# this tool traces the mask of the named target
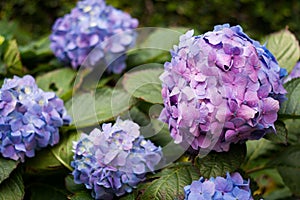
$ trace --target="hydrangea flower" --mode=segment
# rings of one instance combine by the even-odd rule
[[[132,46],[135,41],[136,33],[134,30],[138,25],[138,20],[133,18],[128,14],[111,6],[106,5],[105,0],[84,0],[78,2],[76,7],[72,11],[61,18],[57,19],[52,28],[52,33],[50,36],[51,44],[50,46],[56,57],[67,64],[71,64],[74,69],[78,69],[83,63],[85,67],[94,67],[102,58],[108,67],[107,72],[120,73],[126,66],[125,61],[126,57],[124,54],[128,48]]]
[[[262,137],[270,130],[275,130],[274,123],[276,121],[280,103],[285,100],[285,90],[283,86],[283,79],[287,71],[280,68],[275,58],[266,47],[261,45],[247,36],[240,26],[230,26],[227,24],[216,26],[214,30],[198,36],[193,36],[193,31],[189,31],[180,37],[180,42],[171,52],[172,57],[171,61],[164,64],[165,70],[161,76],[162,84],[162,96],[165,103],[159,119],[169,124],[170,133],[176,143],[188,142],[194,150],[211,149],[218,151],[228,151],[231,143],[236,143],[251,139],[258,139]]]
[[[38,150],[49,145],[53,146],[59,142],[59,127],[69,124],[71,120],[66,111],[63,101],[56,96],[54,92],[45,92],[38,88],[33,77],[29,75],[27,75],[22,78],[15,76],[11,79],[5,79],[1,89],[0,90],[0,151],[3,157],[24,161],[25,156],[30,157],[35,156],[35,150]]]
[[[120,196],[127,192],[129,193],[136,187],[139,182],[144,180],[146,172],[155,170],[155,166],[159,163],[162,157],[162,152],[160,147],[156,147],[151,141],[145,139],[140,135],[139,126],[135,123],[129,120],[124,121],[117,119],[115,124],[102,124],[102,130],[94,129],[89,135],[85,134],[82,134],[80,139],[73,144],[74,158],[71,165],[74,169],[73,174],[75,183],[79,184],[84,183],[87,189],[92,189],[92,196],[97,199],[111,199],[115,196],[113,195]]]
[[[228,172],[226,178],[220,177],[215,177],[217,178],[212,177],[208,180],[201,177],[198,181],[194,181],[189,185],[184,187],[185,196],[185,200],[196,200],[194,199],[201,200],[234,200],[238,199],[245,200],[254,200],[251,194],[250,185],[250,181],[243,180],[242,176],[237,172],[230,175]]]

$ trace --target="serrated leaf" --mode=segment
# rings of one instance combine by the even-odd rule
[[[202,176],[206,178],[214,177],[219,176],[225,176],[227,172],[232,172],[236,170],[240,167],[244,160],[246,156],[246,145],[244,144],[234,144],[236,145],[231,145],[230,150],[227,152],[211,152],[206,156],[204,158],[196,157],[195,164],[199,169]]]
[[[296,196],[300,196],[300,178],[299,180],[300,172],[300,161],[299,163],[300,157],[300,145],[295,145],[287,148],[283,151],[278,154],[277,155],[275,160],[270,161],[269,165],[272,166],[276,166],[284,182],[291,190]]]
[[[189,163],[178,163],[172,167],[166,168],[156,174],[149,177],[151,179],[155,179],[150,182],[142,183],[138,189],[142,193],[136,199],[147,199],[160,200],[162,199],[167,200],[180,199],[184,199],[184,186],[191,184],[193,180],[198,180],[200,177],[199,171],[195,167]]]
[[[300,78],[296,78],[298,79],[294,79],[286,83],[284,86],[288,93],[286,94],[287,100],[284,102],[283,102],[279,111],[280,116],[278,117],[287,118],[299,118],[300,116],[300,97],[299,99],[300,93]]]
[[[73,142],[78,140],[80,137],[81,133],[79,132],[74,132],[70,134],[63,134],[59,144],[53,147],[51,150],[54,155],[59,162],[67,168],[72,171],[74,169],[70,166],[72,159],[73,161],[73,151],[72,153],[73,146]]]
[[[82,128],[95,125],[111,120],[118,116],[122,113],[128,110],[132,107],[134,103],[131,99],[131,97],[126,91],[119,89],[101,88],[95,91],[97,92],[92,91],[89,93],[83,93],[76,95],[66,103],[66,106],[69,116],[70,114],[73,120],[71,124],[76,126],[76,128]]]
[[[19,163],[18,161],[14,161],[14,160],[7,159],[0,157],[0,183],[4,181],[4,180],[8,178],[12,171],[16,168]]]
[[[22,75],[23,73],[23,69],[21,61],[21,59],[17,44],[16,40],[10,40],[9,42],[8,40],[8,45],[4,54],[3,61],[4,62],[6,66],[6,70],[12,74],[18,75]]]
[[[289,30],[285,29],[278,32],[271,34],[270,35],[266,37],[266,42],[267,40],[266,46],[273,54],[276,58],[280,66],[281,67],[286,69],[289,73],[293,68],[299,59],[300,55],[300,51],[299,44],[294,34],[292,34]]]
[[[154,104],[158,103],[161,104],[163,103],[161,93],[161,82],[159,78],[159,76],[163,73],[163,69],[161,68],[156,68],[154,69],[149,69],[141,70],[125,74],[124,77],[123,81],[123,85],[126,91],[131,94],[135,97]]]
[[[288,140],[288,132],[284,122],[280,121],[276,121],[275,124],[276,133],[270,133],[266,134],[264,138],[278,144],[287,144]]]
[[[45,91],[51,91],[56,93],[56,95],[66,100],[67,97],[70,97],[73,89],[73,83],[76,75],[75,71],[69,68],[63,68],[61,69],[55,70],[36,77],[36,82],[39,87]]]
[[[25,192],[24,191],[24,186],[22,177],[20,172],[18,171],[16,171],[12,173],[11,177],[10,177],[0,184],[0,200],[22,200],[24,196]]]

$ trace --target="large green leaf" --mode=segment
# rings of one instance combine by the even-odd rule
[[[97,125],[98,123],[102,123],[106,121],[111,120],[118,116],[122,113],[128,110],[133,106],[134,102],[129,94],[123,90],[119,89],[101,88],[95,91],[78,94],[76,95],[70,100],[66,103],[66,107],[69,115],[73,118],[72,124],[78,128],[82,128],[90,126]]]
[[[289,147],[283,151],[278,154],[277,153],[276,159],[271,161],[268,165],[275,166],[276,166],[282,178],[285,183],[291,190],[296,196],[300,196],[300,178],[299,180],[300,174],[300,161],[299,163],[300,157],[300,145],[295,145]]]
[[[300,144],[300,119],[288,119],[284,120],[284,122],[288,131],[288,143],[291,144]]]
[[[75,80],[76,73],[75,71],[69,68],[64,68],[53,71],[52,71],[36,77],[36,81],[38,86],[45,91],[52,91],[56,93],[56,95],[64,99],[65,100],[69,98],[67,97],[70,97],[72,93],[74,78]]]
[[[19,163],[18,161],[15,161],[7,159],[0,157],[0,183],[4,181],[7,177],[8,178],[12,171],[16,168]]]
[[[21,59],[17,44],[16,40],[10,40],[9,42],[8,40],[8,45],[4,54],[3,61],[5,65],[6,71],[10,72],[11,74],[18,75],[22,75],[24,71],[22,66]]]
[[[91,191],[86,189],[84,185],[82,184],[76,184],[74,181],[73,177],[70,175],[66,177],[65,180],[66,189],[71,192],[74,193],[68,196],[68,199],[75,200],[91,200],[93,199],[91,195]]]
[[[53,147],[51,150],[54,155],[58,161],[70,170],[72,171],[73,170],[71,166],[70,167],[71,162],[73,159],[73,151],[72,153],[73,146],[73,142],[78,140],[80,137],[81,133],[76,131],[69,134],[63,134],[59,144]]]
[[[20,172],[18,170],[14,172],[13,172],[11,176],[3,182],[1,183],[0,188],[0,200],[22,200],[24,196],[25,192],[24,191],[24,186],[22,177]]]
[[[86,191],[81,191],[74,194],[68,196],[68,199],[73,200],[91,200],[95,199],[93,197],[92,199],[91,192],[84,190]]]
[[[288,82],[284,85],[288,93],[286,94],[287,99],[281,106],[279,113],[281,115],[278,117],[287,118],[299,118],[300,116],[300,97],[299,99],[300,93],[300,78],[296,78],[298,79],[294,79]]]
[[[199,171],[194,166],[189,163],[178,163],[171,167],[166,168],[156,174],[149,177],[149,179],[153,181],[140,184],[138,191],[142,191],[136,199],[147,199],[160,200],[162,199],[167,200],[180,199],[184,199],[184,186],[191,184],[193,180],[198,180],[200,177]]]
[[[187,31],[187,28],[145,28],[141,29],[138,29],[138,34],[137,43],[134,49],[129,52],[129,56],[128,63],[130,67],[135,67],[143,64],[150,63],[163,63],[168,60],[169,60],[171,56],[169,51],[174,47],[172,46],[178,44],[179,38],[183,33]]]
[[[34,41],[30,43],[25,46],[20,46],[20,51],[22,58],[27,59],[34,59],[41,58],[46,56],[53,55],[53,54],[50,48],[50,42],[48,34],[47,36],[41,38],[41,39]]]
[[[53,154],[49,148],[47,148],[35,153],[38,154],[34,157],[26,160],[25,165],[25,173],[34,175],[37,174],[43,174],[54,173],[59,172],[65,169],[65,168],[58,160]]]
[[[254,140],[248,141],[246,142],[247,146],[247,155],[245,161],[242,166],[243,170],[247,172],[251,172],[259,169],[263,169],[270,160],[274,158],[281,149],[282,148],[278,145],[270,141],[263,138],[259,140]]]
[[[68,193],[65,189],[51,184],[41,183],[35,183],[30,185],[30,199],[33,200],[65,200],[67,199]]]
[[[273,54],[276,58],[280,66],[280,67],[285,68],[290,72],[292,70],[296,63],[299,59],[300,55],[300,51],[299,44],[295,36],[289,30],[285,29],[278,32],[271,34],[267,36],[266,41],[267,41],[266,46]]]
[[[206,156],[202,158],[198,157],[196,157],[195,164],[199,169],[202,176],[206,178],[214,177],[219,176],[225,176],[227,172],[232,172],[236,170],[240,167],[244,160],[246,155],[246,146],[245,144],[239,145],[241,144],[237,144],[235,145],[231,145],[230,150],[227,152],[211,152]]]
[[[264,138],[265,138],[273,142],[280,144],[287,144],[288,140],[288,131],[286,127],[284,122],[278,120],[278,121],[275,122],[275,125],[276,133],[270,133],[266,134]]]
[[[129,73],[124,74],[123,84],[125,89],[131,94],[135,97],[154,104],[159,103],[163,103],[161,93],[161,82],[159,78],[163,71],[163,69],[157,67],[157,68],[141,70]]]

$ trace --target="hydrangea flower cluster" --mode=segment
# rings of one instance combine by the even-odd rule
[[[192,184],[184,187],[185,196],[185,200],[196,200],[194,199],[201,200],[234,200],[238,199],[245,200],[253,200],[251,193],[250,186],[250,181],[245,181],[239,173],[236,172],[231,174],[227,173],[226,179],[222,177],[215,177],[217,178],[212,177],[208,180],[202,177],[197,181],[193,181]]]
[[[133,18],[128,14],[111,6],[106,5],[105,0],[84,0],[78,2],[76,7],[72,11],[61,18],[57,19],[52,28],[52,33],[50,37],[51,43],[50,47],[56,56],[62,61],[68,64],[71,64],[74,69],[78,69],[83,63],[85,67],[94,67],[102,58],[108,67],[107,72],[120,73],[126,66],[125,61],[126,57],[124,54],[126,50],[134,44],[136,36],[136,32],[134,30],[138,25],[138,20]]]
[[[94,129],[89,135],[83,134],[78,142],[74,142],[73,151],[75,152],[74,159],[71,164],[74,169],[73,174],[75,183],[79,184],[84,183],[87,189],[92,189],[92,196],[97,199],[112,199],[114,195],[121,196],[127,192],[131,192],[134,187],[141,181],[145,180],[145,175],[147,171],[154,171],[154,167],[159,163],[162,157],[162,152],[160,147],[156,147],[151,141],[145,139],[140,135],[139,126],[135,123],[129,120],[123,121],[118,118],[116,122],[113,126],[110,124],[102,124],[102,131],[98,129]]]
[[[35,150],[38,150],[49,145],[53,146],[59,142],[59,127],[69,124],[71,120],[66,111],[63,101],[56,96],[54,92],[45,92],[38,88],[33,77],[29,75],[27,75],[22,78],[15,76],[11,79],[6,79],[0,90],[0,148],[1,154],[5,157],[24,162],[25,156],[32,157],[35,155]]]
[[[258,139],[264,136],[268,131],[273,130],[280,104],[285,98],[286,91],[283,87],[283,78],[286,74],[285,70],[280,68],[275,58],[266,48],[250,38],[245,34],[240,26],[231,26],[226,24],[216,26],[214,30],[198,36],[193,36],[193,31],[189,31],[180,37],[179,45],[173,47],[171,62],[164,63],[165,71],[160,77],[163,83],[162,94],[164,102],[164,108],[159,118],[169,124],[170,132],[176,143],[180,143],[188,141],[194,150],[205,149],[212,149],[218,151],[228,151],[231,143],[236,143],[251,139]]]

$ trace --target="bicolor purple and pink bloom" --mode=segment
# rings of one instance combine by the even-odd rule
[[[76,7],[68,14],[60,18],[58,18],[52,28],[52,33],[50,36],[51,44],[50,46],[56,57],[60,60],[67,64],[70,64],[74,69],[78,69],[80,66],[93,68],[98,66],[106,68],[107,66],[107,72],[120,73],[125,69],[126,51],[134,45],[136,36],[135,28],[138,26],[138,20],[133,18],[128,14],[111,6],[108,6],[104,0],[83,0],[78,2]]]
[[[227,173],[226,178],[218,176],[216,178],[212,177],[209,179],[204,179],[202,176],[198,181],[194,181],[189,185],[184,187],[185,196],[185,200],[234,200],[238,199],[243,200],[253,200],[250,188],[250,181],[243,180],[243,177],[237,172],[231,174]]]
[[[170,62],[166,62],[164,66],[164,72],[161,76],[162,84],[162,95],[164,102],[164,107],[159,118],[168,124],[171,135],[176,143],[188,142],[194,150],[205,149],[210,149],[218,151],[228,151],[231,143],[237,143],[260,138],[270,131],[275,132],[274,123],[277,119],[277,113],[281,104],[285,99],[286,91],[283,86],[283,79],[286,74],[286,70],[280,68],[275,58],[267,48],[245,34],[240,26],[231,26],[226,24],[215,26],[214,30],[198,36],[193,36],[193,31],[189,31],[180,37],[180,42],[171,52],[172,58]]]
[[[0,90],[0,151],[3,157],[9,158],[15,160],[20,160],[24,163],[25,157],[35,157],[35,151],[50,145],[53,146],[59,142],[59,127],[70,124],[71,119],[67,114],[63,101],[52,92],[45,92],[38,88],[33,77],[29,75],[27,75],[21,78],[15,75],[12,79],[5,79],[1,89]]]
[[[139,125],[129,120],[122,121],[121,119],[117,119],[115,124],[102,124],[102,130],[94,129],[89,135],[85,134],[82,134],[80,139],[73,144],[74,158],[71,165],[74,169],[73,174],[75,183],[79,184],[84,183],[87,189],[91,189],[93,198],[98,199],[112,199],[116,196],[120,196],[126,193],[130,193],[135,188],[139,182],[143,181],[147,172],[153,172],[156,165],[162,160],[162,153],[161,148],[156,146],[149,140],[144,139],[140,134]]]

